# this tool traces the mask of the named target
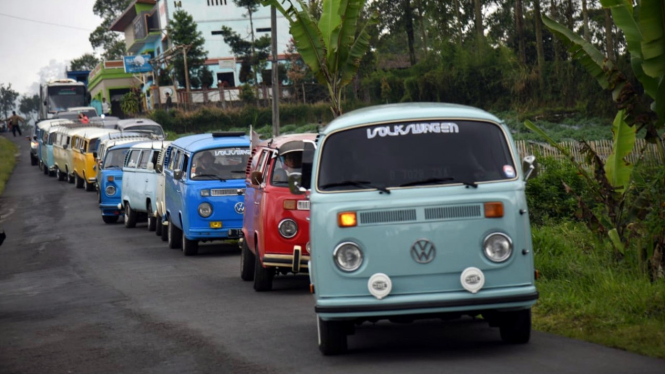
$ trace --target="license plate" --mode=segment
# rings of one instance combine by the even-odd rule
[[[222,222],[217,221],[215,222],[210,222],[210,228],[217,229],[222,228]]]

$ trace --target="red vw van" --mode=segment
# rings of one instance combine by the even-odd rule
[[[267,291],[272,289],[273,278],[277,274],[306,273],[308,269],[309,253],[307,246],[309,239],[309,201],[305,195],[295,195],[290,192],[288,181],[290,175],[300,175],[301,171],[303,146],[305,142],[315,142],[316,134],[297,134],[282,136],[264,141],[254,148],[246,170],[246,179],[245,204],[243,222],[243,237],[240,241],[241,251],[241,278],[246,281],[254,281],[254,290],[259,291]]]

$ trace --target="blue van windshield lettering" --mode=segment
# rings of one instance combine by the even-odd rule
[[[318,189],[325,191],[333,191],[367,189],[371,186],[381,186],[382,188],[440,184],[452,184],[461,183],[475,187],[475,182],[507,180],[515,176],[504,171],[506,166],[515,167],[508,143],[501,128],[494,124],[470,121],[444,122],[429,122],[382,125],[356,128],[334,133],[328,136],[322,147],[318,175]],[[343,183],[347,181],[363,181],[364,187],[360,184]]]
[[[251,152],[248,148],[238,148],[223,148],[206,150],[195,153],[192,159],[192,163],[190,177],[192,180],[225,179],[244,179],[245,167]]]

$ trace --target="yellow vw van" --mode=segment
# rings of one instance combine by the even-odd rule
[[[87,191],[95,191],[96,175],[95,159],[99,137],[111,133],[117,133],[118,130],[91,127],[87,127],[82,131],[77,131],[71,138],[71,148],[75,182],[76,188],[83,188]]]
[[[54,167],[56,176],[59,181],[67,180],[70,184],[74,182],[73,164],[71,148],[71,137],[78,132],[86,131],[86,129],[80,127],[83,125],[71,123],[60,126],[55,132],[55,139],[53,143],[53,151]]]

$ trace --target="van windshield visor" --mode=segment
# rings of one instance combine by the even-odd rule
[[[515,167],[507,140],[501,128],[493,123],[469,121],[426,121],[419,122],[395,123],[356,128],[335,133],[327,137],[321,151],[318,179],[318,189],[324,191],[341,191],[365,189],[382,189],[394,187],[414,187],[451,184],[462,184],[474,188],[477,182],[511,180],[516,177]],[[363,183],[346,183],[349,181],[363,181]]]
[[[213,180],[244,179],[245,166],[252,151],[248,148],[232,147],[234,148],[225,148],[211,149],[195,153],[192,159],[192,164],[190,176],[191,180]]]
[[[292,151],[287,153],[278,155],[275,160],[271,177],[271,183],[273,186],[288,187],[288,179],[291,174],[301,175],[302,171],[302,151]]]
[[[82,86],[54,86],[48,88],[48,107],[50,112],[55,112],[66,111],[67,108],[85,106],[85,88]]]
[[[111,150],[107,152],[103,165],[103,169],[117,168],[121,168],[124,164],[126,154],[129,150],[129,148],[125,148],[123,149]]]

